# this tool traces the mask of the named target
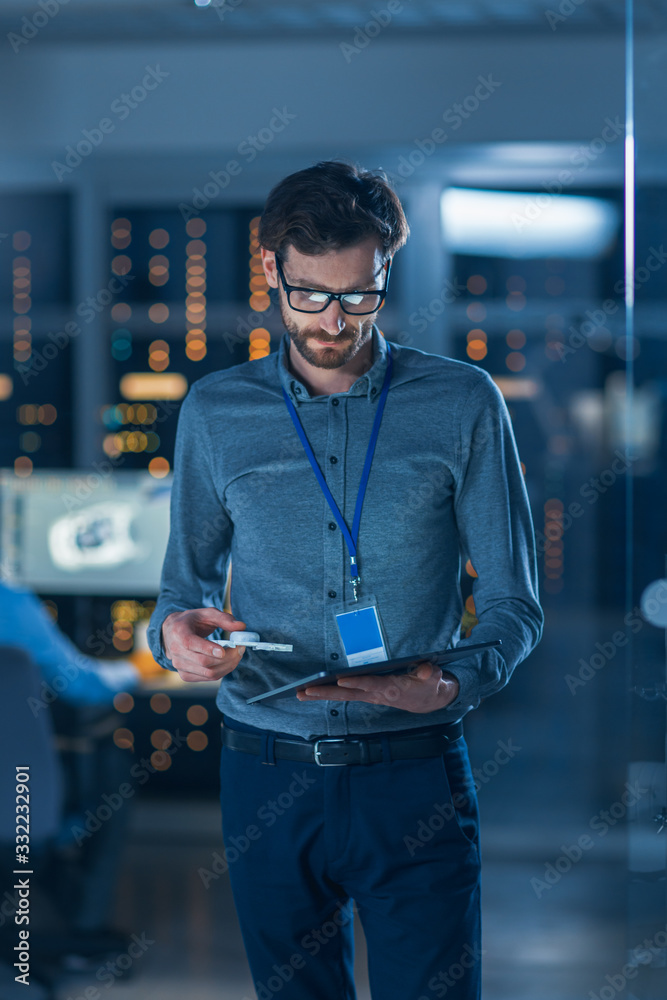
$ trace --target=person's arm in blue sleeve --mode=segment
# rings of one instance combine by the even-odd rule
[[[174,456],[174,470],[170,503],[170,532],[161,575],[160,593],[147,630],[147,640],[154,659],[164,668],[174,670],[174,666],[165,653],[162,637],[162,624],[170,613],[209,606],[218,598],[217,606],[221,611],[233,526],[229,514],[218,496],[213,478],[209,439],[206,427],[206,414],[199,401],[197,383],[193,383],[184,400],[179,413]]]
[[[504,399],[491,377],[484,372],[462,410],[460,430],[458,474],[454,498],[454,506],[462,549],[468,556],[477,575],[473,583],[473,596],[477,621],[470,637],[459,642],[459,646],[500,638],[501,648],[487,650],[446,667],[458,680],[461,689],[449,707],[466,712],[477,707],[482,699],[499,691],[507,684],[515,667],[526,658],[541,638],[544,618],[538,597],[538,577],[534,531],[528,498],[510,419]]]
[[[118,691],[132,691],[139,685],[140,675],[131,663],[122,660],[104,663],[86,655],[61,631],[39,599],[29,590],[16,586],[0,585],[0,644],[17,647],[27,651],[40,670],[44,683],[53,693],[74,704],[110,704]]]

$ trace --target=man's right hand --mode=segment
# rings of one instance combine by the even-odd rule
[[[222,647],[205,638],[218,627],[229,632],[245,630],[247,625],[230,615],[215,608],[201,608],[179,612],[174,612],[167,616],[163,623],[161,632],[165,654],[172,662],[177,672],[184,681],[195,682],[219,679],[232,671],[238,664],[245,651],[245,646]]]

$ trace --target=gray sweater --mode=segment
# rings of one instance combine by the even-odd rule
[[[506,685],[516,665],[526,658],[542,636],[543,615],[538,599],[536,549],[528,499],[507,408],[494,382],[481,367],[392,343],[393,373],[364,501],[357,544],[362,597],[370,592],[376,597],[392,658],[499,638],[503,645],[453,662],[445,669],[459,679],[460,694],[448,707],[426,714],[352,701],[299,702],[294,696],[248,706],[245,699],[327,666],[333,669],[346,663],[333,616],[351,596],[348,550],[290,418],[280,386],[288,392],[341,514],[351,529],[358,487],[387,363],[387,340],[373,326],[373,365],[348,391],[313,397],[288,367],[289,334],[283,335],[278,352],[205,376],[192,385],[180,410],[175,450],[170,530],[157,604],[147,633],[153,655],[164,668],[174,669],[161,644],[161,625],[170,612],[210,606],[222,609],[228,561],[232,559],[231,600],[232,614],[265,641],[294,644],[293,653],[246,650],[238,666],[221,680],[216,705],[231,719],[308,738],[397,730],[456,721]],[[463,559],[470,559],[476,574],[473,592],[478,623],[467,640],[459,636],[463,609],[459,581]]]

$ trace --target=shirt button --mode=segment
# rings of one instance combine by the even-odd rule
[[[338,460],[336,456],[330,456],[330,463],[332,464],[336,464]]]
[[[332,405],[334,406],[338,406],[339,404],[339,400],[338,398],[334,398],[333,400],[332,398]]]
[[[334,598],[337,596],[336,591],[332,590],[331,589],[328,593],[328,595],[330,598]]]
[[[333,653],[329,655],[332,660],[336,660],[339,658],[339,654],[337,653]]]
[[[335,522],[329,522],[328,526],[330,530],[335,530],[337,526]]]
[[[300,387],[296,387],[295,390],[296,394],[300,395],[301,393],[301,389]]]
[[[336,716],[339,714],[338,710],[334,709],[333,709],[329,711],[332,716]]]
[[[372,387],[371,390],[371,395],[373,395],[375,394],[377,390],[376,387]]]

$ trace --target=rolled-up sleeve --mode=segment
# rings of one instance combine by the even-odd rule
[[[207,415],[199,400],[198,386],[194,383],[183,401],[179,415],[175,445],[173,477],[170,505],[170,532],[161,575],[159,596],[148,627],[147,638],[153,657],[164,668],[174,670],[172,662],[165,654],[161,633],[163,622],[170,613],[196,608],[213,606],[222,609],[227,562],[229,557],[233,527],[230,516],[219,496],[213,479],[209,436],[206,425]]]
[[[473,584],[476,624],[470,637],[459,642],[459,646],[500,638],[503,646],[474,654],[470,658],[452,663],[446,670],[458,678],[460,688],[457,699],[448,707],[466,712],[477,707],[482,699],[499,691],[507,684],[516,666],[526,658],[541,638],[544,618],[538,597],[537,563],[534,531],[527,492],[508,411],[501,393],[491,378],[484,372],[472,390],[461,413],[457,478],[454,496],[454,507],[462,550],[469,559],[477,576]]]

